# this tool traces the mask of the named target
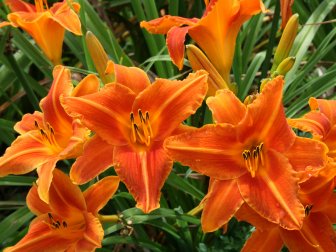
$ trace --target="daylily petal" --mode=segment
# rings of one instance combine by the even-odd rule
[[[37,172],[39,177],[37,184],[38,184],[38,192],[40,199],[46,202],[47,204],[49,201],[49,190],[53,177],[53,172],[55,167],[58,160],[58,158],[54,158],[37,168]]]
[[[27,132],[32,130],[36,130],[35,120],[38,124],[38,125],[42,125],[43,123],[43,115],[41,112],[37,111],[36,111],[32,114],[26,114],[22,117],[21,121],[15,124],[14,129],[16,131],[20,134],[23,134]]]
[[[50,12],[53,14],[51,18],[54,20],[67,30],[77,35],[82,35],[81,28],[81,24],[78,16],[75,12],[79,12],[80,6],[78,3],[71,3],[72,7],[72,8],[69,5],[67,0],[64,1],[59,3],[52,4],[54,5],[50,8]],[[73,7],[74,10],[72,10]]]
[[[23,1],[21,0],[5,0],[6,5],[8,5],[8,6],[12,13],[13,12],[20,12],[18,11],[25,12],[32,12],[32,13],[36,12],[36,9],[34,5]]]
[[[263,230],[257,229],[253,232],[249,239],[247,240],[242,249],[241,252],[252,252],[250,251],[266,252],[273,251],[271,252],[281,251],[281,250],[283,246],[283,242],[280,235],[278,227],[274,227],[267,230]]]
[[[142,91],[147,87],[150,86],[150,81],[147,75],[144,71],[139,68],[135,67],[127,67],[122,65],[116,64],[115,64],[111,61],[109,61],[105,72],[107,74],[114,74],[115,78],[115,82],[124,85],[132,90],[135,94],[139,94]]]
[[[335,113],[336,107],[336,101],[334,100],[317,99],[312,97],[309,100],[309,105],[312,110],[318,110],[322,113],[326,115],[326,117],[330,120],[331,124],[332,125],[336,124],[336,111]]]
[[[14,246],[6,248],[3,252],[22,252],[20,251],[28,252],[32,252],[41,251],[41,248],[48,248],[49,251],[53,251],[58,252],[65,251],[70,245],[72,241],[68,239],[60,233],[55,233],[45,222],[46,218],[46,214],[40,216],[33,220],[30,226],[28,233]]]
[[[237,211],[235,215],[236,218],[240,221],[245,221],[256,227],[258,230],[262,230],[263,231],[278,228],[278,225],[268,221],[251,208],[247,203],[244,203]]]
[[[202,226],[203,232],[211,232],[216,230],[228,222],[232,218],[234,214],[244,202],[239,192],[236,180],[213,180],[209,187],[209,191],[204,200],[203,201],[204,206],[201,219]]]
[[[331,197],[333,193],[335,185],[334,179],[336,175],[336,167],[329,163],[325,168],[321,169],[317,177],[311,177],[305,182],[300,184],[299,197],[301,202],[305,205],[314,205],[314,211],[322,211],[319,209],[330,201],[329,197]]]
[[[34,184],[32,188],[29,191],[26,198],[27,205],[31,212],[32,212],[36,215],[39,215],[47,213],[52,211],[51,210],[50,207],[43,201],[40,198],[38,194],[37,186]]]
[[[61,57],[63,40],[65,29],[61,26],[51,18],[51,14],[47,12],[36,13],[16,12],[8,14],[7,18],[12,24],[21,28],[31,35],[42,50],[46,55],[53,63],[55,66],[61,62]]]
[[[27,173],[49,161],[55,158],[58,154],[54,150],[44,143],[39,132],[36,130],[25,134],[18,137],[6,151],[4,155],[0,159],[0,176],[5,176],[9,174],[22,174]]]
[[[227,90],[218,90],[215,97],[209,97],[206,102],[210,109],[215,123],[228,123],[234,125],[236,125],[242,120],[246,113],[246,107],[231,91]]]
[[[114,146],[108,144],[96,135],[86,142],[82,156],[78,157],[72,167],[70,172],[70,176],[71,180],[77,184],[83,184],[91,180],[97,176],[108,168],[113,165],[113,152]],[[96,161],[99,160],[99,162]]]
[[[336,194],[334,193],[330,196],[328,198],[326,193],[326,198],[325,202],[323,202],[324,204],[315,205],[315,209],[314,206],[314,204],[311,211],[312,213],[316,211],[317,212],[323,212],[329,219],[332,223],[336,223]],[[325,196],[322,193],[323,197]],[[335,188],[335,185],[334,186]],[[321,198],[321,195],[320,196]]]
[[[93,215],[97,215],[98,211],[102,209],[104,207],[114,194],[118,188],[120,179],[116,176],[108,176],[97,182],[85,190],[83,194],[86,202],[88,212],[95,214]]]
[[[207,125],[198,130],[188,133],[167,138],[164,144],[164,146],[171,158],[182,163],[183,164],[189,166],[194,170],[202,174],[218,179],[230,179],[239,177],[246,173],[247,171],[242,155],[243,146],[237,139],[236,130],[232,125],[226,124],[220,125]]]
[[[302,229],[299,231],[295,231],[281,230],[280,233],[285,243],[289,250],[294,252],[305,251],[309,252],[322,251],[336,251],[336,242],[335,244],[336,237],[334,229],[332,224],[328,218],[324,214],[320,213],[310,213],[308,217],[305,220]]]
[[[68,138],[67,136],[71,135],[72,129],[72,121],[71,117],[67,115],[62,106],[60,102],[60,96],[69,96],[72,91],[71,75],[70,71],[63,66],[58,66],[54,67],[53,74],[53,82],[51,87],[47,96],[41,100],[40,105],[43,112],[45,123],[49,123],[53,127],[55,134],[56,139]]]
[[[5,21],[4,22],[0,22],[0,28],[7,26],[12,25],[12,23]]]
[[[196,18],[185,18],[176,16],[164,15],[166,16],[149,21],[143,21],[140,23],[140,27],[145,29],[151,33],[158,34],[167,34],[169,30],[173,27],[177,27],[185,25],[190,26],[192,26],[200,20]]]
[[[83,150],[83,146],[87,139],[88,139],[89,131],[86,127],[84,127],[80,121],[81,120],[75,119],[74,119],[72,123],[72,128],[73,126],[72,133],[70,139],[68,139],[66,147],[61,151],[60,155],[60,159],[66,159],[75,158],[82,154]]]
[[[112,145],[121,145],[127,143],[131,130],[130,113],[135,97],[135,93],[125,86],[118,84],[109,84],[104,86],[99,92],[92,94],[79,97],[64,97],[62,103],[66,111],[73,117],[79,117],[84,124],[102,138]]]
[[[292,146],[283,153],[288,159],[294,170],[297,171],[301,182],[302,182],[317,174],[321,168],[325,166],[327,162],[327,158],[326,153],[327,155],[328,150],[327,146],[322,143],[315,140],[310,139],[306,138],[296,137],[295,141]]]
[[[77,97],[90,94],[97,92],[98,92],[100,86],[99,79],[94,74],[90,74],[80,81],[80,82],[73,90],[71,94],[71,96]]]
[[[94,251],[96,248],[100,248],[101,246],[101,242],[103,238],[104,234],[103,228],[102,228],[101,224],[98,219],[90,213],[86,214],[85,213],[86,229],[84,234],[84,238],[77,242],[76,246],[75,251],[88,252]]]
[[[289,125],[294,128],[297,128],[303,131],[307,132],[311,132],[312,134],[321,138],[325,137],[329,131],[331,127],[329,119],[322,113],[317,111],[312,111],[307,113],[304,117],[295,119],[287,119]]]
[[[136,200],[137,204],[136,206],[141,209],[146,213],[148,213],[155,209],[159,208],[160,192],[161,189],[172,168],[172,162],[162,148],[162,143],[159,142],[152,146],[150,150],[145,152],[134,152],[132,148],[128,146],[115,147],[114,154],[115,170],[120,178],[126,185],[128,189]]]
[[[239,126],[240,133],[239,134],[241,141],[247,139],[251,139],[251,141],[262,141],[265,145],[266,148],[271,148],[280,152],[284,151],[294,143],[296,136],[287,123],[282,103],[282,90],[284,82],[281,76],[272,80],[266,85],[261,93],[252,104],[248,105],[247,110],[247,116],[242,121]]]
[[[203,50],[227,83],[230,83],[229,76],[233,58],[236,38],[242,24],[253,15],[256,14],[262,10],[262,5],[260,4],[260,0],[252,0],[246,1],[229,0],[225,1],[212,1],[207,7],[206,13],[198,23],[189,29],[189,34]]]
[[[190,27],[188,26],[184,26],[186,27],[175,27],[171,28],[167,34],[167,38],[166,41],[169,53],[170,56],[173,63],[177,66],[179,70],[182,70],[183,66],[184,56],[184,47],[185,37]]]
[[[241,176],[237,181],[240,192],[247,204],[259,214],[268,220],[277,224],[286,229],[299,229],[301,228],[304,216],[304,209],[297,197],[298,187],[297,181],[294,175],[289,162],[284,156],[272,150],[268,150],[265,154],[265,164],[257,170],[256,176],[253,178],[249,173],[244,176]]]
[[[133,109],[134,114],[137,114],[139,108],[144,112],[149,112],[150,119],[149,119],[155,140],[162,140],[171,134],[173,130],[177,128],[180,123],[192,114],[196,112],[197,108],[201,105],[207,91],[207,72],[200,70],[193,74],[191,74],[185,79],[181,81],[172,81],[164,79],[158,79],[149,87],[138,95],[134,102]]]
[[[69,217],[78,211],[86,211],[86,205],[85,200],[81,191],[78,186],[72,184],[69,178],[64,173],[57,169],[54,169],[53,176],[53,180],[49,190],[49,205],[52,211],[65,218]]]

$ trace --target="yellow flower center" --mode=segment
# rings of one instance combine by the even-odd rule
[[[55,133],[53,128],[52,127],[49,123],[46,124],[46,128],[41,128],[37,121],[35,121],[35,126],[38,131],[39,131],[43,141],[45,143],[55,152],[60,152],[62,149],[59,145],[55,137]]]
[[[151,142],[151,138],[153,137],[153,134],[149,118],[149,114],[148,110],[144,115],[141,110],[139,108],[138,112],[140,123],[135,123],[134,113],[132,112],[130,113],[131,127],[131,142],[133,143],[137,143],[141,145],[149,146]]]
[[[256,146],[252,146],[251,148],[247,149],[242,152],[242,155],[245,161],[245,165],[247,169],[250,173],[252,177],[255,177],[255,174],[259,167],[264,165],[263,148],[263,143],[260,143],[260,144]]]

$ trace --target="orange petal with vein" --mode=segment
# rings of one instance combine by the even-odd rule
[[[86,211],[86,205],[85,200],[81,191],[78,186],[74,185],[70,180],[66,174],[57,169],[55,169],[53,173],[53,181],[50,187],[49,192],[49,205],[52,211],[56,213],[64,218],[70,217],[74,212],[79,211]]]
[[[335,244],[336,237],[334,229],[332,224],[325,214],[319,213],[310,213],[308,217],[306,217],[302,229],[299,231],[295,231],[281,230],[281,235],[286,245],[290,251],[296,252],[303,251],[307,252],[324,251],[336,251],[336,242]]]
[[[165,141],[164,146],[171,158],[182,163],[183,164],[189,166],[194,170],[202,174],[218,179],[230,179],[239,177],[247,172],[242,156],[243,145],[237,140],[237,133],[234,127],[228,124],[224,124],[222,125],[207,125],[198,130],[180,135],[170,137]]]
[[[27,132],[32,130],[36,130],[35,121],[39,124],[37,125],[42,125],[43,121],[43,115],[41,112],[37,111],[36,111],[32,114],[24,114],[20,122],[17,122],[14,127],[14,130],[18,132],[19,134],[23,134]]]
[[[264,88],[262,92],[247,108],[247,115],[243,120],[239,126],[240,135],[240,139],[260,139],[268,147],[281,152],[285,151],[295,140],[296,136],[287,123],[282,102],[282,96],[284,81],[282,77],[277,77],[268,83]]]
[[[145,29],[151,33],[158,34],[167,34],[169,30],[173,27],[186,25],[188,26],[192,26],[196,24],[194,23],[197,23],[199,19],[195,18],[185,18],[176,16],[164,15],[166,16],[149,21],[143,21],[140,23],[140,27]]]
[[[54,20],[60,25],[67,30],[77,35],[82,35],[81,28],[81,23],[76,12],[79,12],[80,6],[78,3],[71,3],[72,6],[68,6],[70,1],[62,1],[64,2],[55,3],[50,9],[50,11],[53,15],[50,17]]]
[[[101,242],[104,236],[104,231],[100,222],[99,219],[94,216],[90,213],[86,213],[85,215],[84,213],[86,229],[82,239],[76,243],[75,250],[76,251],[95,251],[96,248],[101,248]]]
[[[97,92],[100,86],[99,80],[96,75],[90,74],[80,81],[80,82],[73,90],[71,94],[71,96],[77,97],[90,94]]]
[[[282,155],[272,150],[268,150],[265,156],[265,163],[263,167],[257,171],[256,176],[253,178],[249,173],[237,179],[240,192],[246,203],[259,214],[268,220],[277,224],[286,229],[299,229],[301,228],[304,216],[304,209],[298,198],[297,193],[299,188],[297,180],[294,176],[291,166],[287,159]]]
[[[238,188],[236,180],[213,180],[209,187],[209,191],[205,198],[203,202],[205,205],[203,210],[201,220],[203,232],[211,232],[216,230],[228,222],[243,203],[244,201],[241,196]]]
[[[77,184],[83,184],[91,180],[102,172],[109,168],[109,167],[113,165],[113,152],[114,146],[108,144],[96,135],[89,140],[84,146],[84,150],[82,156],[78,157],[72,167],[70,172],[70,176],[71,180]],[[96,161],[99,160],[99,162]]]
[[[174,81],[163,79],[158,79],[149,87],[138,95],[134,102],[133,111],[136,113],[139,108],[144,112],[148,110],[150,117],[150,121],[155,141],[162,140],[171,134],[179,125],[182,122],[192,114],[196,112],[197,108],[201,105],[207,91],[207,72],[200,70],[193,74],[191,74],[185,79],[181,81]]]
[[[53,172],[55,168],[58,158],[57,157],[53,159],[52,159],[41,166],[37,168],[38,177],[39,177],[37,184],[38,184],[38,192],[40,199],[46,202],[47,204],[49,201],[49,190],[53,176]]]
[[[37,186],[34,184],[32,188],[29,191],[26,198],[27,205],[31,212],[32,212],[36,215],[39,215],[47,213],[51,211],[51,210],[48,204],[47,204],[43,201],[40,198],[37,190]]]
[[[185,37],[190,27],[186,26],[187,27],[175,27],[171,28],[167,34],[167,38],[166,41],[169,53],[170,56],[173,63],[177,66],[179,70],[182,70],[183,66],[184,56],[184,47]]]
[[[141,209],[146,213],[148,213],[158,208],[159,208],[160,192],[161,189],[172,168],[172,162],[167,155],[161,146],[162,143],[157,143],[148,151],[140,152],[136,152],[129,146],[120,146],[115,147],[114,154],[115,169],[122,182],[124,182],[135,199],[137,203],[137,207]]]
[[[231,91],[227,90],[218,90],[214,97],[209,97],[206,102],[210,109],[215,123],[227,123],[231,124],[236,125],[242,120],[246,113],[246,107]]]
[[[65,109],[71,116],[80,118],[83,123],[90,129],[94,131],[98,135],[109,143],[119,145],[126,144],[131,129],[130,116],[131,109],[135,98],[135,93],[125,86],[118,84],[109,84],[104,86],[99,92],[92,94],[79,97],[64,97],[62,103]]]
[[[97,182],[84,191],[83,196],[84,194],[85,201],[86,199],[87,210],[95,215],[97,215],[99,210],[101,210],[107,203],[112,197],[118,188],[120,179],[116,176],[107,176]]]
[[[150,86],[150,81],[147,75],[144,71],[139,68],[135,67],[128,67],[116,64],[111,61],[108,61],[108,64],[105,73],[108,74],[114,74],[115,78],[115,82],[123,85],[131,89],[135,94],[139,94],[142,91],[147,87]]]
[[[296,137],[294,144],[287,150],[284,154],[288,159],[294,170],[298,172],[298,175],[300,179],[300,182],[302,182],[317,174],[327,163],[327,155],[328,149],[326,145],[318,141],[306,138]]]
[[[62,136],[68,136],[70,131],[72,133],[72,119],[64,110],[61,104],[60,100],[60,96],[65,96],[65,97],[70,95],[73,87],[71,81],[71,75],[70,71],[63,66],[56,66],[53,71],[53,76],[54,80],[47,96],[41,100],[40,105],[43,112],[44,118],[45,123],[49,123],[53,128],[56,134],[56,138],[62,138]]]
[[[27,173],[31,171],[56,157],[57,153],[43,142],[41,138],[41,134],[37,130],[26,134],[19,136],[6,151],[4,155],[0,159],[0,176],[5,176],[9,174],[22,174]]]
[[[63,234],[59,232],[55,234],[55,232],[45,223],[49,221],[46,213],[34,219],[30,225],[28,233],[14,246],[6,248],[3,252],[17,252],[21,251],[28,252],[32,252],[41,251],[41,248],[48,248],[49,251],[65,251],[73,241],[66,238]]]
[[[16,12],[20,11],[25,12],[36,12],[36,9],[34,5],[23,1],[21,0],[5,0],[6,5],[8,5],[8,6],[11,11],[12,12]]]
[[[257,229],[253,232],[249,239],[247,240],[242,249],[241,252],[249,252],[254,251],[263,252],[267,252],[271,251],[275,252],[277,251],[281,251],[281,250],[283,246],[283,242],[280,235],[279,230],[276,226],[267,230],[263,230]]]
[[[8,14],[7,18],[12,24],[25,30],[28,34],[32,36],[35,41],[39,46],[48,58],[52,61],[54,65],[60,64],[61,62],[62,47],[64,36],[65,29],[52,19],[50,18],[50,14],[45,12],[45,13],[40,12],[36,13],[16,12]]]

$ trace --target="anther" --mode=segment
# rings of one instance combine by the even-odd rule
[[[67,226],[67,224],[64,220],[62,223],[64,228],[68,227]]]
[[[308,216],[310,212],[313,207],[313,205],[306,205],[305,210],[305,215]]]
[[[35,119],[34,124],[37,129],[39,129],[39,126],[37,121]]]

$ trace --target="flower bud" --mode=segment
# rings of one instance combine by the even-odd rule
[[[104,84],[109,83],[114,81],[114,77],[112,73],[107,75],[105,74],[105,70],[107,66],[107,63],[109,59],[103,47],[97,38],[92,32],[88,31],[86,34],[86,41],[89,52],[94,64],[97,71],[101,79]]]
[[[294,14],[289,20],[284,30],[274,56],[274,60],[271,72],[274,72],[277,68],[280,63],[286,58],[287,58],[293,45],[297,33],[298,27],[298,14]]]
[[[272,77],[274,77],[278,75],[282,75],[284,76],[290,71],[293,66],[295,62],[295,57],[287,57],[280,63],[276,69],[272,74]]]
[[[204,53],[197,47],[191,44],[186,46],[186,50],[189,61],[193,70],[196,71],[202,69],[206,70],[209,74],[208,85],[208,91],[207,96],[214,96],[217,90],[222,89],[229,89],[229,87],[213,65],[208,59]]]

